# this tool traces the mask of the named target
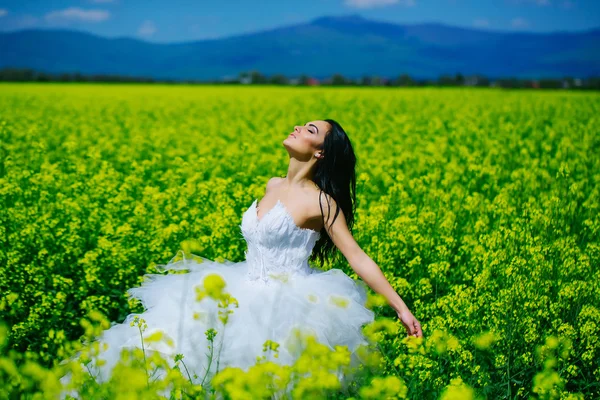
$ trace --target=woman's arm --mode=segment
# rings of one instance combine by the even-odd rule
[[[402,299],[394,289],[386,278],[377,264],[359,247],[355,252],[358,253],[349,257],[348,261],[351,267],[366,284],[377,293],[383,296],[391,307],[398,313],[399,313],[409,310],[409,309]]]
[[[377,264],[362,250],[353,237],[347,226],[343,212],[340,208],[340,213],[331,227],[328,216],[326,200],[323,200],[323,209],[325,213],[326,230],[334,243],[346,258],[350,266],[365,283],[377,293],[383,296],[387,302],[396,312],[401,321],[405,327],[409,335],[420,337],[423,336],[419,321],[413,316],[408,307],[391,285]],[[331,197],[327,196],[330,202],[332,217],[335,213],[336,207],[335,201]]]

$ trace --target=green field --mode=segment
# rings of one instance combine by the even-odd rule
[[[438,398],[457,377],[482,398],[567,398],[600,397],[600,95],[596,93],[459,88],[357,88],[56,84],[0,84],[0,316],[9,332],[0,360],[8,358],[9,349],[37,354],[39,363],[50,368],[60,357],[60,346],[84,334],[78,320],[94,309],[116,322],[140,308],[125,296],[126,289],[140,284],[142,275],[173,258],[186,240],[195,240],[194,253],[212,259],[243,260],[245,244],[239,230],[242,214],[255,198],[261,198],[268,178],[286,174],[288,155],[282,143],[295,125],[332,117],[345,128],[357,154],[357,211],[353,234],[360,246],[379,266],[422,324],[424,343],[406,342],[404,331],[380,333],[386,374],[398,376],[408,389],[408,398]],[[337,267],[356,278],[343,256],[323,267]],[[0,362],[0,380],[11,390],[10,375]],[[377,308],[379,317],[394,317],[391,307]]]

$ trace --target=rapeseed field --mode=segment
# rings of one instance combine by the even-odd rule
[[[242,214],[255,198],[262,198],[268,178],[285,175],[289,156],[281,143],[295,126],[311,120],[333,118],[346,129],[358,158],[357,212],[353,235],[361,247],[379,266],[422,325],[425,338],[409,338],[391,308],[372,295],[377,321],[364,329],[380,351],[373,373],[342,393],[337,381],[322,366],[336,368],[347,362],[343,348],[333,353],[312,340],[295,371],[318,371],[298,384],[293,398],[412,398],[425,399],[600,398],[600,95],[596,93],[460,88],[359,88],[78,84],[0,84],[0,360],[0,398],[53,398],[58,392],[58,362],[78,348],[79,338],[90,337],[142,307],[124,294],[176,255],[189,253],[216,260],[243,261],[245,244],[239,230]],[[112,387],[86,386],[87,398],[153,398],[151,394],[171,387],[171,399],[198,397],[204,390],[185,373],[184,363],[162,383],[149,384],[147,365],[162,362],[137,353],[145,368],[124,368]],[[284,386],[291,372],[266,359],[249,372],[226,368],[212,383],[223,398],[265,398]],[[321,268],[338,268],[357,278],[342,255]],[[278,343],[265,343],[265,353],[276,353]]]

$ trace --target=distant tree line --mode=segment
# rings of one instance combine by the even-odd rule
[[[7,67],[0,70],[0,81],[11,82],[82,82],[123,83],[161,83],[184,84],[261,84],[307,86],[461,86],[517,88],[558,89],[575,89],[600,90],[600,77],[574,77],[527,79],[512,77],[496,78],[492,79],[480,74],[463,76],[461,73],[440,75],[437,79],[420,79],[414,78],[407,74],[401,74],[396,77],[392,78],[375,75],[365,75],[357,79],[348,78],[338,73],[324,79],[320,79],[307,75],[291,78],[282,74],[264,75],[257,71],[242,72],[237,76],[211,80],[166,79],[109,74],[53,73],[26,68],[19,68]]]

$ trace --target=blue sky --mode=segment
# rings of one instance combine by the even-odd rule
[[[356,14],[375,20],[405,24],[413,24],[425,22],[438,22],[456,26],[471,27],[487,30],[546,32],[563,30],[577,31],[600,27],[600,0],[327,0],[283,1],[267,0],[255,1],[227,0],[221,1],[181,0],[0,0],[0,31],[10,31],[28,28],[62,28],[82,30],[107,37],[127,36],[154,42],[176,42],[224,37],[305,22],[324,15],[330,16]]]

